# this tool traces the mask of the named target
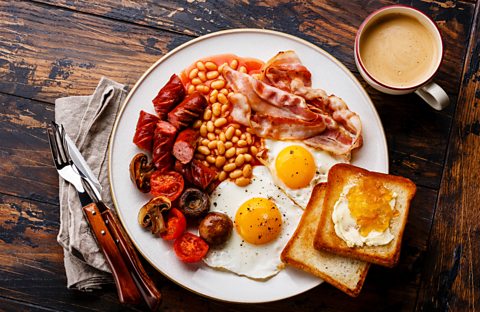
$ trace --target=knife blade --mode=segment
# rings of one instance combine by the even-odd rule
[[[81,153],[73,142],[65,132],[65,138],[67,145],[69,154],[73,162],[78,169],[84,176],[88,178],[95,187],[99,194],[102,190],[102,187],[99,181],[86,162]]]

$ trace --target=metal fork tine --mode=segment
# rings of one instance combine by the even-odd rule
[[[54,136],[53,131],[51,128],[48,128],[47,131],[49,143],[55,166],[58,167],[59,165],[58,154],[58,150]]]
[[[60,128],[59,125],[52,121],[52,124],[54,128],[55,138],[55,144],[56,142],[57,149],[59,156],[60,161],[65,164],[68,163],[68,159],[67,155],[63,146],[63,142],[62,135],[60,132]]]
[[[68,147],[66,139],[66,133],[64,128],[63,125],[60,125],[60,135],[62,139],[61,146],[62,146],[62,150],[65,155],[66,159],[71,163],[72,162],[68,149]]]

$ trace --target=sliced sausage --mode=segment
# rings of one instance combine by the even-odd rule
[[[175,139],[176,133],[177,132],[176,128],[169,123],[165,121],[159,121],[156,126],[154,134],[153,143],[153,150],[152,154],[153,162],[158,170],[163,171],[169,169],[173,164],[172,150]]]
[[[158,93],[156,97],[152,100],[155,110],[160,118],[160,119],[164,120],[169,112],[178,104],[184,99],[185,95],[185,89],[179,77],[175,74],[173,74],[170,79],[167,83]]]
[[[199,131],[189,128],[187,128],[179,133],[174,144],[173,149],[173,154],[175,158],[183,164],[189,163],[193,158],[199,135]]]
[[[194,92],[189,95],[177,106],[173,110],[168,113],[168,121],[179,130],[185,128],[191,124],[195,120],[199,118],[204,111],[208,104],[204,96],[198,92]]]

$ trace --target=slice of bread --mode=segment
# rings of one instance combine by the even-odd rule
[[[322,214],[314,241],[315,249],[327,251],[337,254],[389,267],[395,266],[399,259],[402,238],[408,214],[410,203],[416,191],[416,187],[414,183],[406,178],[385,174],[373,172],[347,164],[337,164],[331,168],[329,172],[325,199]],[[360,176],[369,176],[381,182],[384,187],[397,194],[394,208],[399,213],[390,220],[390,232],[394,237],[392,241],[386,245],[374,246],[349,247],[344,240],[336,234],[332,217],[335,205],[342,193],[345,186],[354,183]]]
[[[281,260],[287,264],[317,276],[351,296],[356,297],[359,293],[362,287],[369,268],[369,264],[365,262],[340,256],[327,252],[315,250],[313,242],[322,210],[326,187],[325,183],[317,185],[314,189],[310,200],[306,208],[295,232],[281,253]]]

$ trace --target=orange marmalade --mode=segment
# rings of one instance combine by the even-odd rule
[[[371,177],[361,177],[356,185],[351,188],[346,196],[348,201],[349,210],[359,227],[359,232],[364,238],[372,231],[383,232],[389,227],[391,219],[398,214],[398,211],[394,210],[390,205],[391,200],[395,198],[391,191],[384,187],[382,183]]]

